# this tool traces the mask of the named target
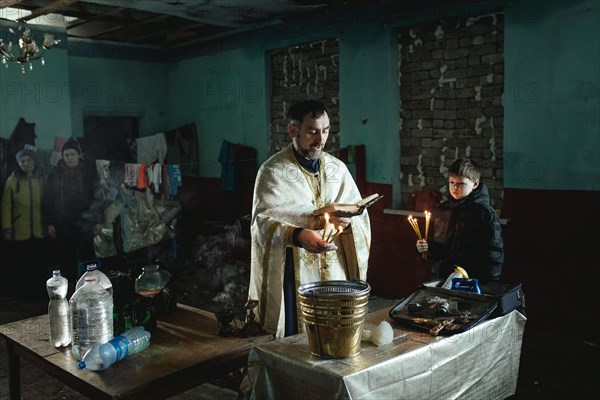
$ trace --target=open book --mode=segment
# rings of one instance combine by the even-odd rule
[[[321,215],[326,213],[340,217],[350,217],[362,214],[365,209],[383,197],[383,195],[379,195],[376,193],[369,196],[362,199],[362,200],[355,204],[332,203],[318,209],[313,212],[313,215]]]

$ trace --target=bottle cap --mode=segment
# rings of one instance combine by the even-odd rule
[[[88,260],[80,263],[81,268],[85,267],[85,270],[88,271],[92,271],[100,268],[100,261],[95,259],[91,259],[93,260]]]
[[[454,271],[462,275],[463,278],[469,278],[468,273],[467,274],[466,270],[459,266],[456,266]]]
[[[86,363],[83,361],[79,361],[77,364],[77,368],[80,370],[84,370],[86,367]]]

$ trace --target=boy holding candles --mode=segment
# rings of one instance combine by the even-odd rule
[[[450,197],[447,201],[440,203],[432,213],[430,230],[432,237],[418,240],[416,244],[417,250],[421,253],[429,252],[435,261],[432,272],[435,279],[445,279],[454,269],[455,264],[462,267],[468,272],[470,278],[476,278],[480,281],[498,281],[500,277],[504,256],[500,222],[495,212],[489,203],[489,195],[486,186],[480,181],[481,169],[476,163],[468,159],[457,159],[449,168],[448,173]]]

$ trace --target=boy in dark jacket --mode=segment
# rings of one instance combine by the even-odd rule
[[[455,265],[465,269],[471,278],[476,278],[482,282],[499,280],[504,259],[503,244],[499,219],[489,203],[489,195],[486,186],[480,182],[481,170],[475,162],[467,159],[457,159],[449,168],[448,172],[450,197],[448,201],[440,203],[432,212],[431,229],[433,236],[428,242],[424,239],[416,241],[417,250],[421,253],[428,251],[436,261],[433,268],[433,278],[438,279],[446,279],[454,270]]]

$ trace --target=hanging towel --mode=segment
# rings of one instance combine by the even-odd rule
[[[139,166],[138,164],[126,163],[125,166],[125,170],[124,183],[129,186],[137,186],[137,180]]]
[[[148,186],[147,169],[147,165],[142,163],[143,164],[138,164],[139,168],[138,171],[137,188],[140,189],[144,189]]]
[[[228,141],[223,140],[218,160],[221,164],[221,187],[223,191],[236,191],[236,171],[234,161],[234,154],[236,149],[236,145]]]
[[[199,147],[195,123],[190,123],[168,131],[165,133],[168,151],[165,163],[172,164],[179,164],[181,169],[182,176],[196,176],[200,175],[199,155]]]
[[[177,196],[177,189],[182,186],[182,175],[181,170],[179,165],[175,164],[171,164],[169,167],[169,176],[170,196]]]
[[[144,163],[148,164],[155,162],[164,163],[165,157],[167,153],[167,144],[165,136],[162,132],[155,135],[136,139],[137,155],[137,163]]]

